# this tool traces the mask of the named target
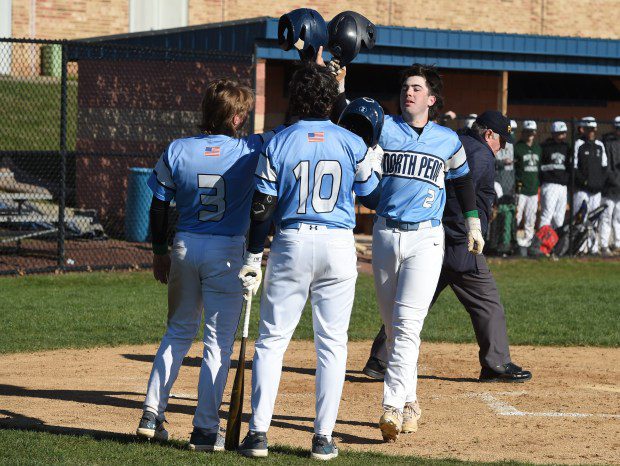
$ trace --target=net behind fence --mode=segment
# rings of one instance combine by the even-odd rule
[[[171,140],[197,133],[202,95],[207,82],[225,76],[252,86],[252,57],[232,54],[192,52],[66,42],[5,40],[0,44],[0,102],[7,116],[0,127],[0,274],[25,273],[60,269],[71,270],[149,266],[151,261],[148,212],[151,196],[145,182],[158,157]]]

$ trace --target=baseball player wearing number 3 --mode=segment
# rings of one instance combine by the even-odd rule
[[[148,183],[153,193],[151,212],[155,278],[168,285],[168,319],[166,332],[155,357],[148,385],[143,415],[137,430],[139,436],[164,440],[169,436],[163,425],[170,392],[179,372],[182,363],[198,331],[204,312],[204,351],[198,386],[198,402],[193,422],[194,427],[190,440],[190,449],[208,451],[224,449],[224,439],[219,433],[219,410],[227,377],[234,338],[241,311],[243,296],[237,273],[242,264],[245,236],[249,226],[249,213],[254,184],[254,173],[262,145],[274,132],[237,139],[236,134],[253,107],[254,97],[251,90],[232,81],[223,79],[209,83],[202,104],[203,120],[201,126],[202,134],[173,141],[158,161]],[[168,255],[167,234],[167,208],[174,198],[179,215],[172,253]]]
[[[378,176],[373,170],[367,147],[362,138],[332,123],[328,117],[338,94],[338,83],[326,68],[313,63],[305,63],[293,76],[290,88],[290,112],[300,117],[300,121],[279,133],[265,146],[257,168],[257,183],[252,208],[252,220],[245,265],[238,274],[245,287],[256,291],[260,282],[260,263],[264,242],[273,218],[276,230],[268,261],[261,301],[259,335],[255,345],[252,376],[252,413],[248,434],[238,449],[242,455],[254,457],[268,456],[267,434],[271,421],[282,370],[283,356],[299,320],[306,301],[310,296],[317,359],[316,380],[316,414],[311,456],[317,459],[328,460],[339,455],[331,436],[335,425],[344,381],[347,352],[347,331],[354,298],[357,273],[353,228],[355,224],[354,193],[367,205],[376,206],[379,190]]]
[[[444,251],[444,234],[441,220],[446,198],[443,180],[453,179],[455,191],[466,220],[469,252],[480,254],[484,246],[475,200],[474,190],[465,152],[456,133],[431,121],[441,103],[442,81],[435,68],[417,64],[404,71],[401,80],[400,103],[402,116],[387,116],[379,142],[384,151],[380,200],[373,232],[373,269],[377,296],[388,339],[389,357],[384,383],[383,412],[379,424],[384,441],[395,441],[401,431],[410,431],[408,425],[415,423],[419,414],[416,391],[420,333],[435,290],[442,266]]]

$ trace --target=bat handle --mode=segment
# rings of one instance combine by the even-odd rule
[[[246,302],[245,305],[244,321],[243,326],[242,337],[247,339],[248,335],[250,316],[251,307],[252,299],[252,294],[253,293],[249,292],[244,294],[244,298]]]

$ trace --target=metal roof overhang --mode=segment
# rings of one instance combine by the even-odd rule
[[[556,73],[620,76],[620,40],[527,35],[409,28],[405,27],[377,26],[377,44],[371,51],[362,51],[354,63],[402,67],[417,62],[430,63],[442,68],[478,70]],[[199,50],[213,49],[250,54],[254,53],[257,58],[285,60],[295,60],[299,57],[295,51],[284,52],[277,45],[277,19],[265,17],[175,29],[99,37],[88,41]]]

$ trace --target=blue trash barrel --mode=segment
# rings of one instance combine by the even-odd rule
[[[126,205],[125,218],[125,235],[127,241],[136,242],[146,242],[149,235],[149,213],[152,194],[147,184],[148,179],[152,172],[152,168],[130,168]]]

